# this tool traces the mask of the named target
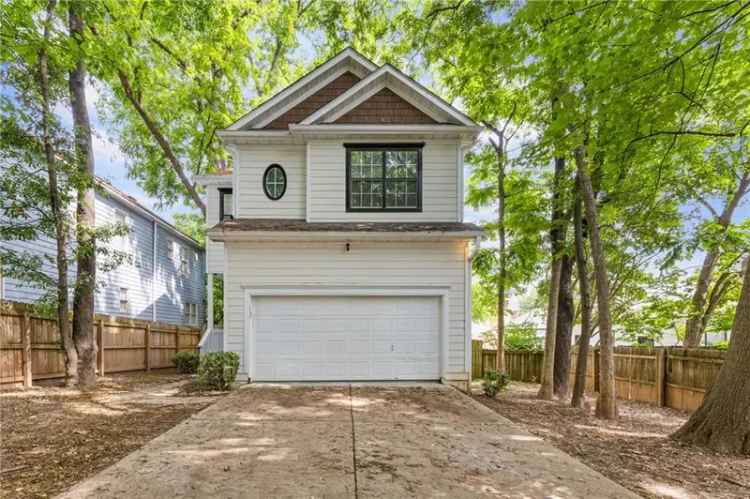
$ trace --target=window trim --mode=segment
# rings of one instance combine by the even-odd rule
[[[233,189],[231,188],[221,187],[223,188],[218,188],[219,196],[219,222],[222,222],[226,220],[233,220],[234,218],[233,213],[226,213],[224,197],[227,193],[233,195]]]
[[[262,184],[264,192],[270,201],[277,201],[281,199],[284,195],[287,189],[288,183],[288,179],[284,168],[280,164],[276,163],[273,163],[268,166],[264,172],[262,180]],[[275,167],[279,168],[281,172],[284,179],[284,184],[283,189],[279,196],[274,198],[269,192],[266,185],[266,180],[268,175],[272,168],[276,168]]]
[[[367,212],[392,213],[405,212],[422,212],[422,150],[425,144],[423,141],[422,143],[345,143],[346,155],[346,189],[345,200],[346,212],[362,213]],[[352,183],[351,172],[351,152],[356,150],[377,151],[417,150],[417,179],[416,183],[417,191],[417,207],[407,207],[389,208],[385,206],[386,200],[385,186],[386,178],[386,171],[383,167],[383,208],[360,208],[351,206],[351,187]]]

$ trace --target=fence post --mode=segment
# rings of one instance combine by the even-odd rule
[[[99,375],[103,377],[105,373],[104,364],[104,320],[100,319],[98,324],[97,335],[97,360]]]
[[[180,351],[180,327],[176,325],[175,336],[175,353],[179,353]]]
[[[28,312],[24,312],[22,334],[22,358],[23,384],[24,388],[32,388],[32,365],[31,334],[31,321]]]
[[[146,371],[150,371],[151,369],[150,351],[151,343],[151,324],[147,322],[145,333],[145,361]]]
[[[657,400],[656,402],[658,407],[665,407],[666,375],[666,361],[667,351],[666,347],[658,348],[656,359],[657,364],[656,369],[656,381]]]

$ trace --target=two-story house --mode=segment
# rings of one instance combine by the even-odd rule
[[[241,355],[241,376],[253,381],[436,380],[466,386],[471,371],[471,255],[482,233],[477,226],[463,222],[463,156],[479,135],[480,127],[468,117],[389,64],[378,66],[350,48],[330,59],[219,133],[234,160],[231,174],[203,176],[200,181],[207,189],[208,219],[207,273],[223,274],[224,304],[223,349]]]
[[[118,224],[127,228],[126,233],[102,242],[109,250],[127,256],[116,268],[98,271],[96,280],[95,313],[168,323],[201,326],[204,320],[204,302],[205,252],[199,243],[141,204],[134,198],[98,177],[95,201],[95,222],[98,228]],[[0,250],[40,256],[45,273],[55,278],[57,272],[55,263],[56,245],[53,239],[47,237],[28,241],[12,240],[0,240]],[[24,303],[34,303],[43,297],[44,292],[26,282],[3,275],[0,265],[0,299]],[[75,277],[75,265],[70,266],[71,283]]]

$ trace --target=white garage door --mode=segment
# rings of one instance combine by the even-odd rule
[[[348,297],[324,296],[294,296],[280,297],[262,296],[253,298],[255,380],[263,381],[384,380],[439,380],[440,343],[439,297],[397,297],[364,296]]]

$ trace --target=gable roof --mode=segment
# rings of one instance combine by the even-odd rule
[[[398,97],[390,102],[400,106],[405,121],[384,118],[383,124],[415,124],[454,125],[469,127],[479,127],[469,117],[435,94],[390,64],[379,67],[353,49],[347,48],[260,105],[227,128],[224,132],[289,130],[303,126],[338,124],[373,124],[371,113],[354,113],[366,121],[356,122],[350,113],[354,110],[362,111],[374,103],[369,100],[377,95],[380,100],[385,95]]]
[[[330,59],[317,67],[252,110],[226,129],[232,131],[247,129],[261,128],[280,115],[347,71],[351,72],[361,78],[378,68],[377,65],[352,48],[346,48]]]
[[[332,123],[345,114],[384,88],[388,88],[432,118],[438,123],[468,126],[478,125],[466,115],[426,88],[391,65],[385,64],[362,80],[347,91],[302,121],[301,125]]]

